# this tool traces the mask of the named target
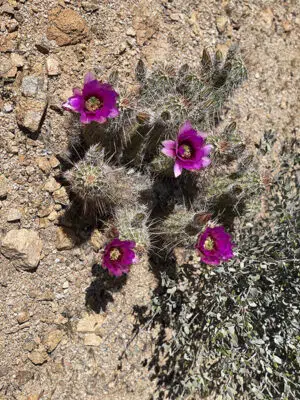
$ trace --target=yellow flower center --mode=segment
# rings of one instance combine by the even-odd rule
[[[205,240],[204,247],[207,250],[213,250],[214,246],[214,240],[210,237],[209,237]]]
[[[89,98],[85,101],[85,108],[89,111],[95,111],[101,107],[103,103],[100,99],[94,96],[93,96]]]
[[[113,262],[114,261],[118,260],[121,255],[121,252],[118,250],[120,249],[114,248],[110,250],[110,258]]]
[[[183,148],[183,152],[182,157],[185,158],[190,158],[191,156],[191,148],[187,145],[183,145],[182,148]]]

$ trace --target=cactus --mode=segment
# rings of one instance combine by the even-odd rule
[[[120,240],[134,240],[139,251],[148,252],[151,246],[151,240],[149,228],[149,213],[146,206],[138,204],[130,207],[116,208],[114,215],[114,226],[118,232]]]
[[[193,68],[186,64],[178,68],[167,65],[156,65],[151,71],[147,70],[143,62],[139,61],[136,70],[137,85],[133,85],[129,90],[120,83],[115,73],[109,77],[109,82],[119,94],[118,112],[103,124],[93,122],[82,127],[76,145],[79,150],[79,154],[70,161],[76,164],[63,174],[69,185],[70,193],[81,202],[85,213],[96,211],[103,221],[108,214],[114,218],[107,224],[118,232],[120,239],[135,241],[140,248],[147,251],[153,246],[149,226],[155,225],[154,236],[163,239],[163,247],[169,249],[179,245],[194,246],[197,236],[203,227],[203,219],[219,217],[222,212],[220,200],[227,195],[235,198],[230,202],[235,206],[241,199],[239,188],[243,185],[247,186],[248,169],[248,154],[236,130],[235,123],[229,124],[221,134],[217,128],[220,113],[225,102],[232,92],[246,77],[246,70],[236,47],[231,47],[225,59],[218,50],[213,57],[205,50],[197,68]],[[180,127],[189,120],[194,129],[201,132],[209,131],[206,144],[213,144],[212,165],[204,169],[193,171],[183,170],[181,176],[176,179],[174,175],[174,158],[161,153],[161,142],[166,139],[176,140]],[[153,222],[157,217],[161,218],[161,224]],[[207,212],[206,206],[210,208],[211,214]]]
[[[156,234],[163,239],[165,245],[164,249],[169,251],[178,246],[183,246],[192,247],[195,245],[198,235],[201,231],[206,223],[211,219],[212,215],[208,212],[203,210],[195,212],[194,210],[189,210],[184,207],[176,207],[174,212],[168,215],[168,217],[161,221],[157,229]]]
[[[88,210],[90,206],[95,209],[103,215],[108,212],[111,212],[114,207],[118,207],[135,203],[144,190],[145,192],[149,186],[149,181],[139,174],[129,171],[122,167],[115,167],[111,165],[105,159],[103,150],[99,150],[97,146],[92,146],[87,152],[82,160],[75,164],[73,168],[65,172],[64,176],[69,184],[71,192],[84,203],[84,211]]]
[[[95,134],[86,135],[92,145],[98,140],[111,154],[119,153],[118,158],[123,163],[131,163],[143,169],[144,164],[152,160],[159,151],[159,145],[162,140],[175,138],[179,128],[185,120],[189,120],[196,129],[206,131],[214,128],[224,103],[234,90],[247,76],[246,70],[236,47],[233,46],[229,51],[224,61],[219,50],[212,59],[208,52],[204,51],[201,65],[194,70],[185,64],[178,69],[167,65],[157,65],[152,72],[147,71],[143,62],[139,61],[136,71],[136,76],[140,86],[130,92],[121,87],[117,88],[120,94],[119,116],[109,121],[106,126],[102,127],[96,136],[99,139],[94,140]],[[111,141],[106,141],[109,135]],[[115,75],[112,81],[116,82]]]

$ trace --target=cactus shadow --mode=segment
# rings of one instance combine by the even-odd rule
[[[79,246],[86,242],[90,239],[91,235],[95,228],[101,228],[103,223],[99,219],[95,218],[95,215],[91,213],[82,213],[82,206],[80,202],[70,196],[70,206],[65,210],[64,214],[59,217],[58,224],[63,229],[65,234],[75,242],[75,246]]]
[[[104,311],[106,311],[108,304],[114,302],[113,293],[118,291],[126,284],[127,280],[127,274],[117,278],[109,275],[107,271],[102,268],[100,264],[95,264],[92,268],[92,274],[95,279],[91,282],[90,286],[86,289],[85,298],[85,304],[88,309],[92,310],[97,313]]]

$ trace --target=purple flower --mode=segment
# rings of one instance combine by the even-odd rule
[[[68,99],[63,105],[63,108],[67,110],[76,112],[81,114],[81,122],[85,124],[95,121],[101,123],[105,123],[108,118],[113,118],[119,115],[119,111],[116,106],[116,103],[118,95],[109,84],[101,83],[97,80],[95,78],[92,73],[88,73],[85,75],[83,91],[77,88],[73,88],[73,96]]]
[[[198,170],[210,165],[211,160],[207,157],[213,147],[210,145],[205,145],[205,141],[206,133],[195,131],[189,121],[186,121],[180,130],[177,138],[175,141],[171,140],[166,140],[162,142],[163,146],[162,152],[166,155],[175,159],[174,170],[175,177],[178,177],[182,173],[182,169],[193,170]]]
[[[105,246],[102,263],[103,268],[108,269],[110,274],[118,277],[124,274],[128,273],[131,265],[137,261],[135,253],[133,250],[137,244],[133,241],[122,241],[117,238],[115,238]]]
[[[217,226],[215,227],[207,227],[199,236],[195,247],[199,252],[201,257],[201,261],[207,264],[215,265],[219,265],[221,261],[227,260],[233,257],[232,247],[234,246],[231,240],[231,235],[226,232],[223,226]]]

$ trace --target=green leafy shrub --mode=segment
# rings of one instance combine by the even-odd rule
[[[149,318],[152,324],[158,324],[157,348],[149,365],[158,384],[157,397],[170,399],[189,398],[197,399],[210,395],[219,400],[257,400],[295,400],[300,398],[300,307],[299,198],[299,159],[295,142],[283,146],[281,168],[274,178],[267,200],[268,214],[255,223],[249,222],[250,214],[240,220],[236,235],[237,257],[223,266],[214,269],[195,265],[193,261],[180,266],[171,267],[161,274],[160,288],[154,298]],[[262,142],[260,149],[263,155],[266,144]],[[252,212],[252,221],[255,216]]]

